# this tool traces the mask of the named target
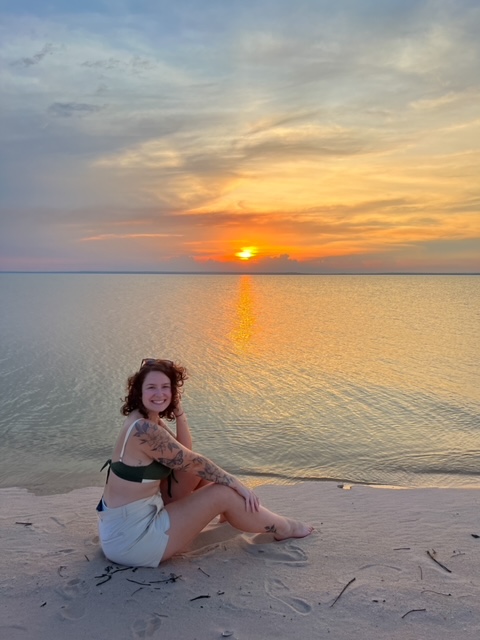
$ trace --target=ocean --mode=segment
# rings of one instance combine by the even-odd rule
[[[194,438],[194,449],[252,485],[308,480],[418,487],[480,487],[480,276],[471,275],[310,275],[44,274],[4,273],[0,275],[0,382],[2,410],[0,420],[0,487],[21,486],[40,494],[67,492],[74,488],[102,485],[106,474],[99,470],[110,453],[123,419],[120,411],[126,380],[145,357],[169,358],[185,365],[189,372],[183,400]]]

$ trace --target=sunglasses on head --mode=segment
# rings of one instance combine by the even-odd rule
[[[173,366],[173,361],[165,359],[146,358],[142,360],[140,368],[142,368],[145,366],[151,366],[159,364],[166,364],[169,366]]]

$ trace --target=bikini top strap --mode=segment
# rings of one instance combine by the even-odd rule
[[[134,427],[137,422],[142,419],[136,419],[132,424],[127,431],[125,437],[122,449],[119,457],[119,461],[123,463],[123,457],[125,450],[128,438]]]

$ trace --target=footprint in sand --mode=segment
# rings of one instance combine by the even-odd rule
[[[145,638],[149,638],[153,636],[153,635],[161,625],[161,618],[166,616],[161,616],[158,614],[150,614],[143,618],[137,618],[134,622],[131,627],[134,640],[141,640]]]
[[[291,541],[280,543],[276,543],[260,544],[255,542],[255,539],[243,538],[241,545],[244,550],[251,554],[256,555],[264,559],[267,564],[271,564],[282,563],[291,566],[305,566],[308,562],[308,556],[304,550]]]
[[[68,555],[76,551],[72,548],[67,548],[65,549],[59,549],[55,551],[45,554],[44,557],[51,557],[59,555]]]
[[[69,600],[68,604],[61,606],[59,614],[61,618],[71,620],[77,620],[83,617],[86,611],[83,599],[89,591],[89,587],[84,580],[77,579],[72,579],[63,586],[57,589],[58,593],[66,599]]]
[[[61,595],[70,600],[77,599],[78,597],[85,596],[90,590],[88,585],[85,581],[76,578],[69,581],[63,586],[58,589],[58,591]]]
[[[403,573],[403,569],[396,566],[379,563],[365,565],[359,568],[359,571],[365,572],[368,575],[375,576],[376,580],[380,577],[385,578],[388,576],[390,580],[396,581],[401,579]]]
[[[29,630],[26,626],[18,625],[0,625],[0,638],[7,638],[10,640],[23,640],[28,637]]]
[[[86,611],[85,606],[83,602],[76,600],[78,601],[73,601],[61,607],[59,614],[61,618],[68,620],[77,620],[81,618],[85,615]]]
[[[291,590],[279,579],[265,580],[265,592],[271,597],[281,602],[297,613],[304,615],[309,614],[312,610],[312,606],[303,599],[289,595]]]

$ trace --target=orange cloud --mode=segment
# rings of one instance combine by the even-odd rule
[[[158,238],[181,237],[181,234],[172,234],[150,233],[127,233],[121,234],[109,233],[107,234],[101,234],[93,236],[81,238],[80,241],[83,242],[92,242],[112,240],[139,239],[154,239]]]

